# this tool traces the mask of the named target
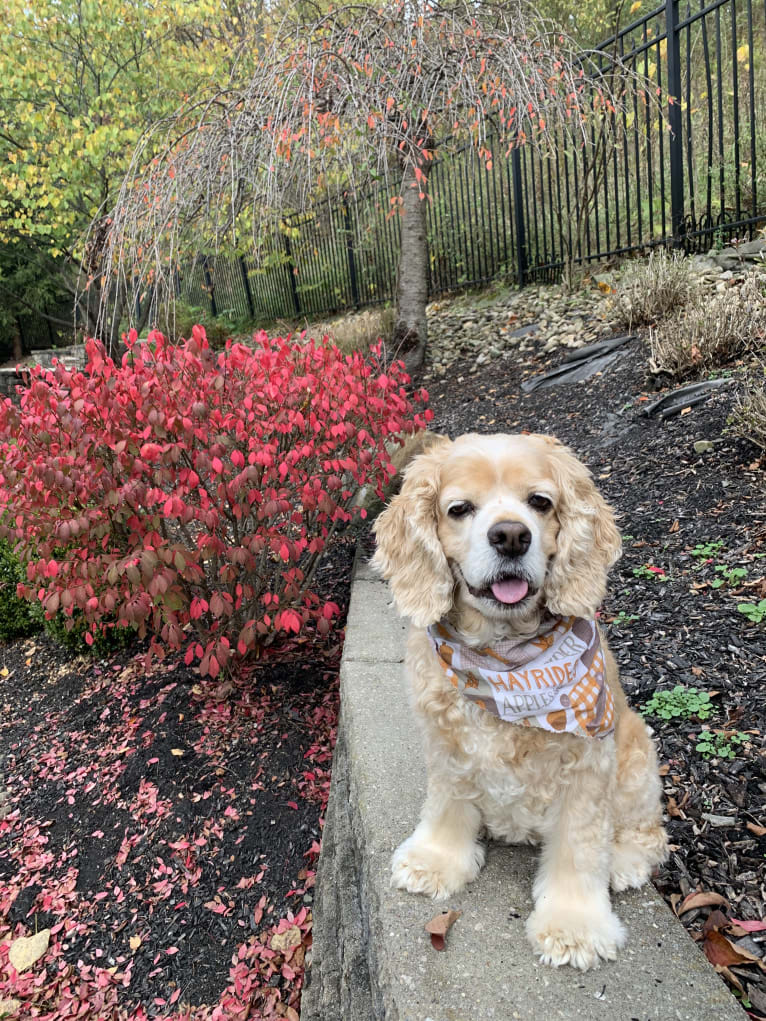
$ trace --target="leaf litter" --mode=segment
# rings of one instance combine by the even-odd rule
[[[43,635],[0,648],[0,663],[10,671],[0,687],[0,789],[7,793],[0,805],[0,1002],[17,1004],[13,1018],[56,1020],[77,1016],[88,1021],[228,1021],[277,1017],[297,1019],[306,961],[311,946],[313,890],[337,724],[339,641],[295,639],[277,656],[256,662],[222,684],[179,662],[167,661],[144,674],[143,651],[123,651],[105,660],[77,659]],[[337,555],[320,569],[320,581],[345,605],[356,537],[349,535]],[[50,944],[41,957],[20,973],[11,963],[12,947],[49,928]]]

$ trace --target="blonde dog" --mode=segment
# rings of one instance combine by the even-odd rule
[[[424,735],[428,777],[426,799],[418,826],[394,853],[392,882],[401,889],[441,898],[455,894],[479,875],[485,856],[481,832],[498,841],[542,843],[541,861],[533,889],[534,909],[527,922],[527,935],[543,962],[586,969],[615,957],[627,934],[611,907],[609,891],[641,886],[666,855],[667,839],[662,823],[660,783],[654,746],[643,719],[629,708],[619,682],[617,665],[593,619],[605,593],[607,572],[622,550],[612,511],[596,489],[586,468],[558,440],[542,435],[465,435],[453,442],[440,436],[407,466],[401,491],[376,521],[377,550],[372,563],[389,582],[398,610],[412,622],[405,665]]]

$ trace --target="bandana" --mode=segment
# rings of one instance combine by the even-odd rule
[[[444,620],[426,629],[439,662],[453,686],[479,707],[508,722],[558,733],[567,732],[588,738],[604,738],[614,731],[614,708],[611,693],[605,679],[604,662],[599,633],[595,622],[576,617],[549,618],[543,631],[533,638],[501,641],[491,648],[470,648]]]

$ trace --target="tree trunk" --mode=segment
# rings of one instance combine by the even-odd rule
[[[413,167],[409,164],[404,171],[402,186],[403,210],[401,220],[401,249],[398,270],[396,319],[393,337],[394,356],[404,359],[408,372],[423,365],[427,340],[427,327],[426,308],[428,297],[428,248],[426,228],[426,199],[419,196],[427,191],[427,175],[416,181]],[[423,170],[427,174],[428,166]]]
[[[12,333],[13,355],[14,360],[17,364],[23,360],[24,355],[21,328],[17,317],[15,327]]]

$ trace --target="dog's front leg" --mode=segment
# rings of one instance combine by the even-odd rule
[[[422,893],[435,898],[449,897],[475,879],[484,863],[485,849],[478,839],[481,822],[480,812],[472,801],[455,797],[449,784],[430,777],[427,796],[421,814],[421,820],[411,836],[400,845],[394,854],[392,864],[392,885],[413,893]]]
[[[540,867],[534,886],[535,908],[527,923],[527,935],[544,963],[556,965],[569,964],[583,970],[596,966],[603,959],[614,959],[625,940],[625,930],[610,906],[609,885],[612,833],[611,802],[615,770],[614,740],[609,738],[587,749],[582,766],[571,771],[557,803],[552,806],[544,827],[544,843]]]

